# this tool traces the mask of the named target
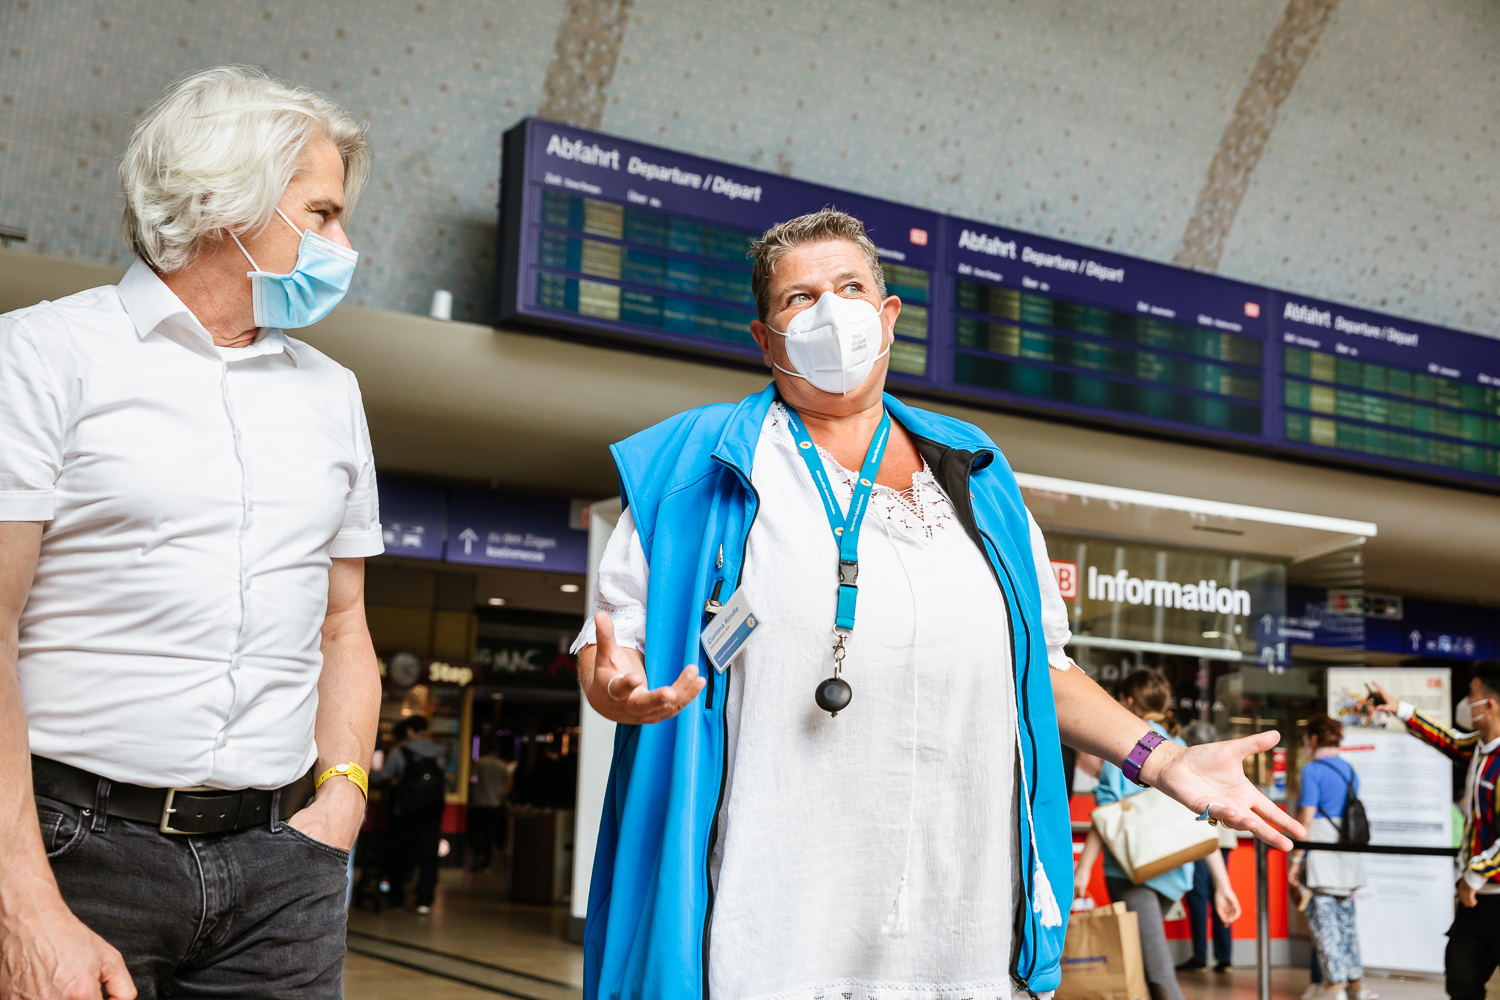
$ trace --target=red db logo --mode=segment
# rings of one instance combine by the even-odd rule
[[[1076,563],[1069,561],[1051,560],[1051,567],[1056,579],[1061,596],[1065,599],[1075,599],[1078,595],[1078,567]]]
[[[912,244],[920,246],[926,246],[928,242],[928,233],[925,229],[915,228],[911,228],[909,235],[909,239]]]

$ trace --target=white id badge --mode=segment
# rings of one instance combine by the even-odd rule
[[[749,639],[754,630],[761,624],[760,618],[755,614],[743,592],[737,590],[714,616],[702,632],[702,643],[716,671],[720,673],[724,672]]]

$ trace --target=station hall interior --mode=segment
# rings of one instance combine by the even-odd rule
[[[1059,0],[732,3],[715,0],[0,0],[0,313],[118,281],[132,259],[120,238],[118,162],[137,117],[174,80],[205,67],[242,63],[329,95],[368,126],[373,177],[346,228],[361,257],[346,302],[298,336],[357,375],[376,460],[386,554],[367,560],[366,612],[382,671],[381,745],[403,719],[420,714],[447,755],[440,886],[430,914],[392,903],[375,859],[384,812],[377,792],[355,856],[344,989],[349,997],[581,997],[582,927],[613,728],[580,699],[572,644],[590,609],[598,556],[622,509],[610,445],[684,410],[760,392],[769,376],[746,331],[754,316],[744,250],[782,207],[834,205],[864,217],[904,309],[889,390],[903,401],[972,422],[999,445],[1044,536],[1075,635],[1068,655],[1109,690],[1142,666],[1166,675],[1178,719],[1210,723],[1222,739],[1278,729],[1281,745],[1246,762],[1251,781],[1291,808],[1308,718],[1398,672],[1448,722],[1475,663],[1500,651],[1500,12],[1485,0],[1145,0],[1127,5]],[[1380,887],[1365,907],[1371,982],[1388,999],[1440,996],[1445,902],[1401,873],[1442,881],[1445,860],[1373,863]],[[1369,801],[1376,842],[1412,808],[1428,819],[1387,834],[1452,847],[1463,772],[1421,759],[1428,796],[1409,808],[1399,782]],[[1233,926],[1233,972],[1179,976],[1187,998],[1254,997],[1257,932],[1254,849],[1242,840],[1227,862],[1246,912]],[[1307,985],[1311,940],[1279,852],[1271,852],[1268,920],[1273,996],[1297,997]],[[515,777],[495,832],[476,845],[468,809],[477,760],[496,753]],[[1092,778],[1074,775],[1075,853],[1088,829]],[[1187,920],[1167,921],[1174,958],[1191,954]]]

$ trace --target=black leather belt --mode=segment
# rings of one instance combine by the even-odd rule
[[[285,819],[311,799],[315,787],[312,771],[281,789],[224,790],[203,788],[160,788],[110,781],[105,812],[108,816],[156,825],[161,832],[176,834],[203,834],[231,832],[269,823],[275,795],[280,792],[279,816]],[[80,768],[36,755],[31,756],[34,792],[38,795],[87,809],[96,807],[102,777]]]

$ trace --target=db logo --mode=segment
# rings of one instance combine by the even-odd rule
[[[1056,579],[1060,593],[1063,599],[1075,599],[1078,595],[1078,567],[1076,563],[1069,561],[1051,560],[1051,567]]]

